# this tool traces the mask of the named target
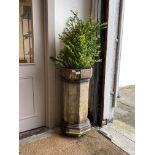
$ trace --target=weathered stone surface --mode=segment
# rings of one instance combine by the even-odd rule
[[[84,134],[91,129],[91,125],[89,119],[87,119],[87,120],[81,123],[76,124],[72,124],[64,123],[63,126],[63,130],[66,134],[76,136],[80,136]]]
[[[88,114],[88,96],[89,84],[89,80],[88,82],[80,83],[80,87],[79,100],[79,122],[83,122],[87,120],[86,119]]]
[[[88,113],[88,95],[89,81],[81,83],[73,83],[65,82],[64,80],[64,85],[63,90],[64,94],[63,95],[64,115],[64,121],[69,123],[70,124],[77,124],[86,121]]]
[[[76,80],[85,79],[90,79],[92,76],[92,68],[90,69],[71,69],[64,68],[60,69],[60,72],[59,72],[62,77],[67,80],[72,80],[70,81],[74,80],[72,81]]]
[[[74,130],[76,135],[77,133],[81,134],[90,129],[90,123],[87,117],[88,113],[88,101],[89,83],[89,79],[92,75],[92,69],[81,70],[77,71],[81,74],[73,74],[72,70],[68,69],[65,70],[67,71],[64,70],[60,73],[63,74],[61,73],[65,74],[62,76],[64,80],[63,81],[63,94],[64,116],[64,122],[66,130],[67,133],[69,131],[74,132]],[[73,126],[74,124],[74,129],[72,128]],[[81,124],[83,125],[78,125]]]

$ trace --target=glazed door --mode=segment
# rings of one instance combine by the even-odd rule
[[[19,131],[21,132],[39,127],[44,126],[45,124],[45,96],[44,91],[45,93],[44,83],[45,79],[44,78],[44,48],[43,41],[44,43],[43,26],[43,1],[41,0],[19,0]]]

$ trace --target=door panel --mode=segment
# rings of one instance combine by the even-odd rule
[[[34,98],[34,91],[33,86],[34,88],[33,81],[33,77],[28,77],[26,78],[20,78],[19,83],[19,90],[20,102],[19,113],[20,111],[19,118],[22,119],[29,117],[33,117],[31,116],[35,115],[35,111]]]
[[[44,91],[45,93],[44,82],[44,46],[43,42],[44,38],[43,31],[43,1],[41,0],[32,0],[32,31],[30,28],[30,30],[25,28],[23,34],[22,33],[20,39],[20,44],[22,44],[24,39],[25,41],[20,50],[24,49],[22,52],[21,51],[19,52],[23,53],[19,66],[19,102],[20,120],[19,127],[20,132],[21,132],[35,128],[46,125],[45,124],[45,100],[44,95],[45,97]],[[20,0],[23,2],[30,2],[30,0]],[[25,61],[24,59],[24,50],[25,50],[26,55],[25,56]],[[29,43],[28,45],[29,41],[30,39],[30,45]]]

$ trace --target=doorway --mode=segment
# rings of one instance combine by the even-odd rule
[[[102,121],[101,127],[100,131],[118,146],[130,154],[134,154],[135,140],[134,134],[135,118],[134,100],[135,98],[135,89],[134,84],[132,80],[135,74],[130,74],[130,71],[132,71],[131,67],[133,64],[132,60],[133,56],[129,56],[133,52],[131,48],[134,48],[131,44],[133,35],[132,33],[128,31],[131,26],[132,20],[131,13],[132,3],[128,2],[124,3],[124,0],[117,0],[115,1],[109,1],[109,10],[108,21],[109,25],[108,29],[107,50],[105,68],[106,68],[105,72],[104,96],[103,109],[103,117],[101,117]],[[128,25],[124,22],[129,21]],[[128,70],[129,65],[131,70]],[[119,71],[122,75],[120,77]],[[130,87],[126,85],[131,84]],[[125,13],[123,12],[125,7]],[[122,35],[122,30],[123,32],[123,38]],[[132,37],[128,37],[131,35]]]

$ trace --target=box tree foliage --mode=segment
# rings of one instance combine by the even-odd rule
[[[70,17],[67,23],[66,22],[66,27],[62,35],[59,35],[60,40],[64,43],[64,47],[60,52],[57,58],[51,57],[51,59],[55,60],[62,67],[73,69],[87,69],[92,67],[95,63],[95,62],[99,62],[101,61],[100,56],[101,47],[100,36],[97,32],[101,29],[107,28],[107,23],[102,23],[101,25],[98,21],[97,23],[93,22],[91,18],[90,17],[85,21],[79,19],[78,15],[72,11],[71,12],[73,13],[73,17]]]

